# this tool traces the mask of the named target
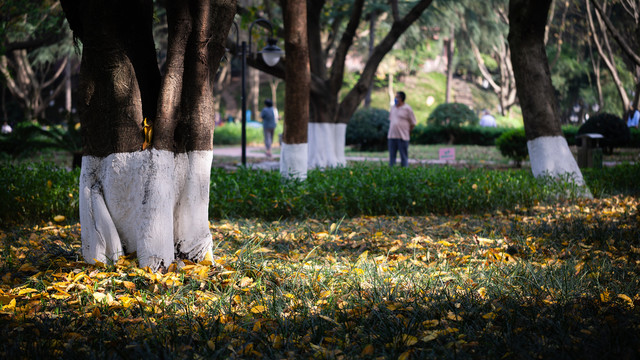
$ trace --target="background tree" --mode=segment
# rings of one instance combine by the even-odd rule
[[[547,175],[556,177],[561,176],[568,176],[577,184],[584,185],[584,181],[580,170],[570,151],[566,140],[562,134],[557,108],[544,41],[545,28],[547,21],[551,0],[509,0],[509,20],[510,28],[508,39],[511,49],[511,55],[518,94],[522,110],[528,149],[533,174],[537,177]]]
[[[462,12],[458,12],[458,17],[466,20],[460,22],[460,27],[468,42],[481,75],[498,98],[501,115],[506,115],[509,110],[516,102],[516,89],[510,55],[510,49],[506,37],[508,33],[508,16],[507,12],[508,2],[504,0],[494,0],[484,2],[468,1]],[[492,65],[488,64],[485,58],[491,59]]]
[[[307,126],[309,119],[310,74],[309,59],[309,48],[307,38],[307,5],[305,0],[280,0],[284,11],[285,43],[285,51],[287,58],[285,74],[285,89],[286,95],[284,108],[285,114],[283,140],[280,161],[280,173],[286,177],[306,178],[307,172],[308,149],[307,138]]]
[[[344,154],[346,127],[347,123],[366,95],[369,85],[373,81],[378,65],[400,37],[420,16],[429,6],[433,0],[419,0],[401,16],[402,9],[396,0],[391,0],[388,8],[394,17],[389,31],[374,48],[372,53],[365,63],[364,68],[355,85],[345,93],[342,93],[347,57],[357,35],[360,24],[363,18],[365,1],[345,2],[337,0],[310,0],[307,5],[307,24],[311,78],[310,89],[310,117],[308,137],[308,147],[309,167],[326,167],[346,164]],[[284,77],[285,60],[280,66],[272,68],[256,62],[250,64],[275,76]]]
[[[627,111],[630,105],[636,108],[640,107],[640,53],[637,49],[640,45],[640,4],[634,0],[607,1],[587,0],[588,17],[593,34],[594,41],[603,60],[614,77],[612,69],[616,64],[611,62],[612,52],[604,27],[609,32],[624,55],[625,63],[629,71],[634,77],[635,86],[633,99],[629,100],[620,80],[615,78],[623,104],[623,113]],[[596,42],[598,30],[603,40],[603,46]],[[591,13],[590,4],[595,8],[595,13]]]
[[[236,10],[235,0],[196,0],[167,2],[168,39],[166,69],[161,77],[152,34],[153,4],[151,0],[120,0],[105,2],[97,1],[63,0],[62,5],[74,35],[83,45],[79,93],[79,104],[84,152],[80,184],[80,211],[83,255],[88,262],[116,260],[122,254],[136,251],[141,266],[166,267],[177,257],[199,261],[212,249],[212,241],[208,226],[208,204],[214,118],[211,80],[225,51],[225,41]]]
[[[66,88],[70,90],[70,84],[64,81],[65,76],[69,79],[70,71],[70,62],[73,55],[73,48],[70,34],[64,25],[64,16],[59,1],[42,0],[32,1],[4,1],[0,3],[0,40],[0,76],[11,95],[20,105],[24,114],[24,119],[31,120],[44,117],[44,113],[50,102],[60,95]]]

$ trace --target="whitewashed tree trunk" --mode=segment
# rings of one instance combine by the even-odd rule
[[[562,133],[558,115],[557,106],[544,44],[545,27],[550,6],[552,0],[509,0],[509,18],[510,30],[508,39],[511,50],[511,56],[518,95],[521,105],[527,139],[527,143],[533,175],[537,177],[548,175],[559,178],[567,176],[577,185],[582,188],[582,195],[588,197],[592,196],[590,192],[586,187],[581,173]]]
[[[308,129],[309,139],[309,169],[320,168],[328,168],[346,165],[345,151],[346,133],[347,124],[321,123],[315,123],[311,122]]]
[[[158,69],[152,33],[153,5],[152,0],[101,2],[84,2],[80,0],[61,0],[62,5],[71,28],[83,44],[79,101],[84,153],[80,182],[80,214],[82,230],[82,253],[87,262],[115,263],[120,255],[136,252],[140,266],[156,270],[167,267],[176,259],[199,261],[210,255],[213,247],[208,220],[209,194],[214,118],[214,100],[211,80],[225,49],[224,45],[236,8],[235,0],[192,0],[188,2],[167,2],[169,33],[166,74],[162,77]]]
[[[282,145],[280,159],[280,174],[285,178],[304,180],[307,178],[308,165],[307,167],[308,159],[308,143],[296,144],[289,144],[283,143]]]
[[[113,263],[124,253],[137,252],[140,265],[157,269],[162,266],[167,266],[175,260],[175,253],[185,254],[189,259],[202,260],[206,253],[212,251],[212,239],[208,227],[209,179],[212,157],[212,151],[194,151],[184,155],[162,150],[151,150],[138,152],[113,154],[103,158],[88,156],[83,157],[80,185],[80,210],[83,242],[82,253],[87,262]]]

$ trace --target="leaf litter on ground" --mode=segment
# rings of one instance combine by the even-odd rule
[[[547,206],[522,207],[480,215],[372,216],[326,220],[217,220],[210,225],[215,247],[215,260],[198,263],[183,261],[161,273],[138,267],[135,254],[122,257],[114,264],[88,264],[80,258],[80,225],[56,223],[31,228],[19,227],[0,231],[0,358],[29,355],[50,357],[181,358],[222,356],[233,358],[455,358],[503,358],[579,356],[589,358],[615,354],[623,357],[640,353],[640,240],[638,199],[620,196]]]

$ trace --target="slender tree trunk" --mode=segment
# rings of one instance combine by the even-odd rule
[[[611,75],[621,100],[623,108],[622,114],[624,113],[629,109],[630,101],[623,85],[615,62],[615,58],[611,48],[603,18],[600,13],[592,11],[589,0],[585,2],[587,13],[587,18],[593,40],[599,55],[604,62],[606,67]],[[598,35],[598,34],[602,34],[602,38]],[[597,22],[598,28],[595,27]]]
[[[551,0],[510,0],[509,7],[509,16],[510,30],[508,38],[511,49],[511,55],[518,94],[522,110],[532,171],[535,177],[546,175],[556,176],[569,175],[578,185],[584,185],[582,175],[562,133],[558,115],[557,104],[551,79],[547,56],[544,45],[544,38],[546,21]]]
[[[309,121],[310,72],[309,53],[309,48],[307,36],[307,4],[305,0],[283,0],[285,31],[285,51],[287,55],[287,60],[285,74],[286,79],[285,88],[286,95],[284,108],[285,112],[283,143],[280,160],[280,171],[283,176],[303,179],[307,176],[308,148],[307,138],[308,132],[307,128]]]
[[[369,39],[369,58],[373,53],[375,42],[375,29],[377,18],[377,11],[370,12],[369,19],[370,23],[369,24],[369,32],[370,30]],[[373,89],[373,82],[371,82],[368,87],[367,93],[365,98],[364,105],[367,108],[369,108],[371,103],[371,97]]]
[[[452,98],[452,85],[454,69],[454,58],[455,44],[454,29],[455,28],[451,27],[450,32],[450,36],[446,43],[445,47],[447,56],[447,76],[445,96],[445,103],[450,103]]]

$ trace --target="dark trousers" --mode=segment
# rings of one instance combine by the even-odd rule
[[[394,167],[396,160],[397,153],[399,150],[401,161],[401,167],[408,167],[408,152],[409,142],[401,139],[388,139],[389,155],[389,165]]]

